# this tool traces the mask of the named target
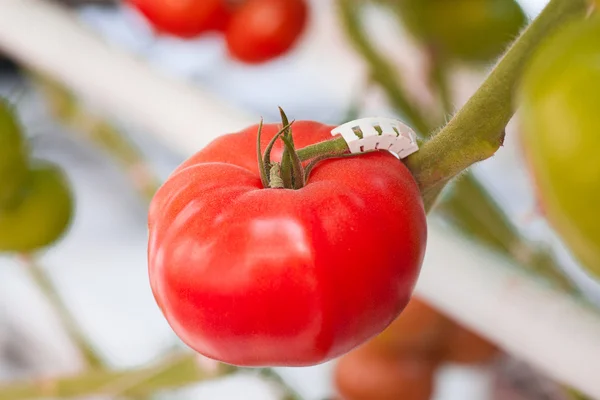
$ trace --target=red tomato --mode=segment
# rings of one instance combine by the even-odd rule
[[[374,351],[367,345],[354,350],[340,359],[335,368],[334,375],[334,381],[341,400],[430,400],[434,391],[435,375],[438,365],[435,360],[412,355],[386,357]]]
[[[167,0],[163,1],[153,0],[128,0],[137,10],[147,18],[157,32],[187,38],[192,38],[208,31],[217,30],[224,30],[230,17],[230,11],[226,0]]]
[[[149,214],[149,274],[154,295],[168,322],[185,343],[207,357],[239,366],[303,366],[321,363],[345,353],[379,333],[395,319],[409,301],[423,259],[426,239],[426,219],[418,188],[408,169],[389,153],[379,152],[348,158],[323,161],[314,169],[306,186],[299,190],[263,188],[259,174],[256,151],[257,125],[240,132],[220,137],[179,167],[159,190],[152,202]],[[331,126],[304,121],[294,123],[294,137],[297,148],[330,139]],[[264,125],[262,139],[263,150],[281,126]],[[272,161],[281,159],[282,148],[279,140],[272,153]]]
[[[456,324],[446,338],[446,349],[442,356],[443,361],[450,363],[469,365],[485,364],[492,361],[499,353],[499,349],[492,343],[478,335]]]
[[[308,15],[308,7],[304,0],[248,0],[237,9],[226,31],[227,46],[231,55],[238,60],[248,63],[261,63],[277,57],[283,54],[293,47],[305,28]]]
[[[442,346],[443,340],[451,327],[451,323],[447,318],[424,302],[416,297],[413,297],[400,316],[386,329],[379,335],[370,342],[372,347],[378,349],[386,354],[395,354],[418,353],[424,355],[430,355],[438,352]]]

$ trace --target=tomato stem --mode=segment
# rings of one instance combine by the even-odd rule
[[[348,146],[344,138],[340,136],[333,139],[317,143],[303,148],[298,150],[297,151],[298,156],[301,161],[305,161],[324,156],[341,155],[349,152]]]

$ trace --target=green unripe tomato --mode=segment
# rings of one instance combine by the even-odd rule
[[[49,245],[59,239],[69,226],[73,213],[73,198],[67,181],[60,168],[48,163],[41,163],[31,167],[26,185],[23,188],[19,199],[9,206],[0,208],[0,252],[29,252],[37,250]]]
[[[596,276],[600,276],[600,157],[598,153],[600,149],[600,17],[590,20],[573,23],[546,41],[536,53],[523,78],[519,96],[522,126],[522,139],[528,163],[535,181],[536,189],[543,211],[551,224],[583,265]]]
[[[16,113],[10,104],[4,100],[0,98],[0,205],[6,204],[20,189],[26,179],[28,171],[28,152],[26,142],[23,136],[21,127],[17,119]]]
[[[409,32],[417,39],[425,44],[433,47],[447,57],[464,61],[477,63],[488,62],[499,56],[518,35],[520,31],[527,23],[527,19],[520,6],[513,0],[390,0],[395,4],[404,24]]]

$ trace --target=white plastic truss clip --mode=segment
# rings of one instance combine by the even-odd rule
[[[375,150],[387,150],[401,159],[405,158],[419,149],[415,132],[409,127],[403,123],[395,119],[389,118],[376,118],[364,118],[348,122],[333,129],[330,133],[334,136],[339,134],[345,139],[352,154],[360,153]]]

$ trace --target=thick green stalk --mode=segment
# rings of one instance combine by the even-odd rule
[[[349,150],[347,143],[343,137],[337,137],[337,138],[314,144],[297,150],[297,154],[301,161],[305,161],[313,159],[318,157],[343,154],[347,153]]]
[[[540,42],[557,27],[574,18],[583,18],[589,6],[585,0],[552,0],[535,21],[529,26],[497,65],[482,85],[466,104],[440,132],[428,142],[423,145],[420,151],[410,156],[406,162],[419,184],[427,206],[431,207],[442,188],[447,182],[474,164],[493,156],[503,143],[505,128],[514,113],[514,107],[512,101],[516,86],[524,68],[531,55]]]

